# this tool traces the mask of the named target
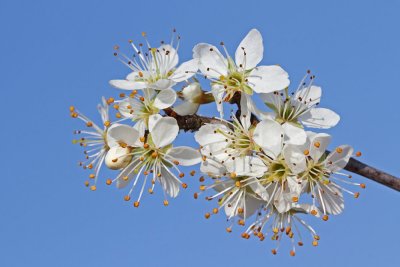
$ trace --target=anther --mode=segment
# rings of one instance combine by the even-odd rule
[[[84,183],[87,188],[89,185],[89,181],[85,181],[85,183]]]
[[[214,208],[213,211],[214,214],[217,214],[219,210],[217,209],[219,208]]]
[[[182,187],[185,189],[189,186],[185,183],[182,183]]]
[[[130,201],[131,197],[129,195],[125,195],[127,196],[124,196],[124,200],[126,201]]]
[[[329,218],[329,216],[327,215],[325,215],[321,218],[325,221],[327,221]]]
[[[164,200],[163,202],[164,206],[168,206],[169,204],[168,200]]]
[[[226,231],[229,233],[233,232],[231,231],[233,230],[229,227],[225,229],[227,230]]]
[[[137,207],[135,208],[139,207],[140,203],[139,201],[135,201],[133,205],[135,206],[133,207]]]
[[[360,187],[364,189],[366,188],[366,185],[363,183],[362,184],[361,182]]]
[[[111,185],[112,184],[112,180],[111,179],[107,179],[106,182],[107,185]]]
[[[211,215],[210,213],[207,213],[204,215],[206,219],[209,219]]]
[[[309,150],[305,149],[307,150],[304,150],[303,154],[304,152],[304,155],[308,156],[309,154]]]
[[[93,191],[97,190],[96,189],[96,186],[94,185],[93,185],[89,188]]]
[[[336,149],[337,154],[338,153],[342,153],[343,151],[343,149],[339,147],[337,148]]]
[[[298,200],[298,197],[292,197],[292,201],[294,202],[298,202],[299,198]]]
[[[320,147],[320,143],[319,142],[315,142],[314,145],[317,149],[318,148]]]
[[[290,256],[295,256],[295,251],[291,250],[290,252]]]
[[[359,198],[360,194],[361,193],[358,192],[354,193],[354,198]]]
[[[95,178],[95,174],[90,174],[89,177],[90,179],[94,179]]]
[[[356,156],[359,157],[363,154],[359,151],[357,153],[356,151]]]

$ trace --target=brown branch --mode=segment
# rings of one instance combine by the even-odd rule
[[[345,168],[348,171],[362,176],[379,183],[395,190],[400,191],[400,179],[396,177],[386,173],[373,167],[365,164],[353,158],[351,158]],[[173,117],[176,119],[181,130],[195,132],[193,131],[198,131],[201,126],[207,123],[221,123],[220,119],[196,115],[197,114],[191,115],[181,116],[175,113],[171,108],[164,110],[166,115]]]

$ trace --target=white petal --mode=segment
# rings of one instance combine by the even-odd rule
[[[158,68],[159,66],[161,74],[166,74],[171,70],[178,64],[179,58],[176,50],[172,46],[168,44],[165,44],[160,46],[157,50],[156,56],[158,64]]]
[[[162,118],[164,118],[159,114],[154,114],[149,117],[148,126],[149,131],[152,132],[154,127],[158,121]]]
[[[262,60],[264,50],[262,37],[259,31],[255,29],[252,29],[241,42],[238,47],[235,54],[235,61],[238,68],[241,64],[244,69],[248,70],[256,67],[258,63]]]
[[[318,202],[319,202],[322,207],[322,211],[325,208],[326,213],[336,215],[340,214],[344,209],[344,200],[342,191],[340,190],[331,183],[327,185],[321,184],[320,185],[322,188],[323,192],[316,193]]]
[[[339,122],[340,118],[340,116],[333,111],[330,110],[325,108],[312,108],[306,113],[299,118],[299,119],[305,126],[313,128],[318,128],[325,129],[333,127]]]
[[[318,161],[325,152],[331,140],[331,136],[327,134],[323,133],[318,133],[310,140],[311,142],[309,151],[311,157],[314,161]]]
[[[161,117],[155,124],[152,128],[151,132],[151,136],[154,143],[158,148],[161,148],[166,146],[172,143],[176,138],[178,134],[179,130],[179,128],[176,119],[171,117]]]
[[[320,102],[321,95],[322,93],[321,87],[312,85],[314,86],[304,88],[296,92],[295,96],[293,97],[297,100],[302,102],[303,103],[305,102],[307,106],[311,107],[312,106]]]
[[[300,145],[305,143],[307,139],[307,136],[304,130],[304,129],[301,128],[292,124],[293,123],[284,123],[282,126],[284,130],[286,138],[286,141],[287,143],[296,144]]]
[[[207,159],[206,161],[203,161],[200,167],[200,171],[205,174],[206,174],[211,177],[222,177],[225,172],[226,174],[226,170],[225,166],[220,163],[216,161],[211,159]]]
[[[260,93],[269,93],[282,90],[288,87],[290,83],[288,73],[278,66],[259,66],[252,70],[248,79],[248,84],[252,87],[255,92]]]
[[[267,191],[263,185],[255,178],[250,181],[250,185],[249,186],[257,196],[266,201],[269,201],[270,197],[269,193]]]
[[[195,134],[195,138],[196,142],[200,144],[202,146],[210,150],[209,152],[219,151],[222,149],[226,148],[228,144],[225,141],[226,137],[222,134],[218,132],[220,131],[225,132],[229,132],[230,130],[228,127],[222,124],[206,124],[201,127]]]
[[[192,83],[191,83],[187,86],[184,87],[181,92],[181,98],[182,96],[184,100],[191,101],[193,100],[201,95],[202,95],[202,90],[200,85],[198,82],[194,82]]]
[[[234,173],[238,176],[248,176],[259,177],[263,175],[264,175],[267,170],[267,167],[265,166],[260,158],[251,156],[244,156],[246,157],[241,157],[235,158],[235,160],[228,161],[224,163],[229,173]]]
[[[124,80],[110,80],[109,82],[111,86],[112,86],[119,89],[128,90],[143,89],[147,87],[147,83],[143,82],[139,82]]]
[[[306,170],[307,167],[306,162],[306,156],[304,155],[304,151],[300,146],[291,144],[287,144],[283,149],[283,151],[282,151],[285,161],[288,165],[288,166],[294,174],[298,174]]]
[[[282,147],[283,137],[284,132],[282,126],[278,123],[272,120],[266,119],[258,123],[254,131],[253,138],[256,144],[260,146],[264,151],[266,153],[275,158],[278,156],[281,151]]]
[[[217,105],[217,109],[220,114],[221,119],[223,116],[223,101],[222,101],[224,93],[225,93],[224,87],[220,85],[213,85],[211,89],[212,94],[213,94],[215,101]]]
[[[114,124],[108,129],[107,134],[107,145],[111,147],[118,146],[121,141],[129,146],[135,146],[135,143],[139,137],[139,132],[135,129],[127,125],[121,124]]]
[[[190,78],[196,73],[199,67],[199,59],[193,59],[191,60],[190,60],[181,64],[174,72],[169,78],[175,82],[181,82]]]
[[[207,76],[218,79],[221,75],[226,76],[228,71],[227,66],[227,61],[216,47],[212,45],[204,43],[201,43],[196,45],[193,49],[193,58],[199,59],[199,68],[202,73]]]
[[[327,165],[327,166],[332,172],[336,172],[339,171],[344,168],[347,164],[353,153],[353,149],[351,146],[345,145],[341,145],[336,149],[329,154],[326,159]]]
[[[126,76],[126,80],[131,81],[135,81],[137,82],[141,80],[146,79],[150,77],[150,73],[147,71],[143,71],[135,72],[136,71],[132,72]]]
[[[170,197],[175,198],[179,193],[180,187],[180,183],[177,177],[174,176],[165,166],[161,167],[161,177],[158,178],[161,184],[163,189]]]
[[[154,100],[154,106],[159,109],[163,109],[167,108],[171,106],[175,103],[177,97],[176,92],[172,89],[166,89],[159,92]]]
[[[149,88],[157,90],[162,90],[170,88],[176,84],[174,81],[167,79],[161,79],[159,80],[158,80],[154,83],[148,85]]]
[[[244,128],[244,129],[248,130],[250,128],[251,124],[251,112],[248,107],[248,98],[252,98],[246,94],[241,94],[240,105],[241,109],[240,118],[241,123]]]
[[[200,105],[200,104],[185,101],[172,109],[176,112],[176,113],[182,116],[188,115],[192,115],[196,113]]]
[[[168,157],[166,158],[170,160],[170,156],[173,160],[177,160],[179,163],[179,165],[185,166],[189,166],[194,165],[200,163],[202,159],[201,155],[199,151],[193,148],[185,146],[182,146],[178,147],[174,147],[170,149],[167,153]]]

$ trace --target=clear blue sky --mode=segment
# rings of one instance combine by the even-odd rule
[[[340,124],[330,132],[334,137],[333,145],[350,144],[363,152],[362,160],[400,176],[398,135],[400,118],[399,106],[400,88],[398,81],[400,70],[400,1],[323,1],[237,1],[150,1],[36,1],[0,0],[0,17],[1,136],[0,233],[0,266],[97,266],[294,266],[386,266],[398,266],[399,239],[399,193],[359,177],[354,178],[367,184],[359,200],[347,197],[345,213],[324,222],[310,218],[309,222],[317,229],[321,237],[320,246],[315,248],[308,244],[293,258],[288,255],[289,247],[276,257],[271,255],[272,242],[240,239],[238,230],[230,235],[225,232],[226,223],[223,214],[206,221],[202,215],[212,207],[203,200],[193,200],[192,195],[199,182],[194,178],[186,180],[190,187],[166,208],[162,204],[162,195],[146,196],[138,210],[122,200],[124,193],[101,183],[95,193],[82,186],[87,175],[75,165],[81,156],[80,148],[71,144],[72,131],[81,125],[69,118],[68,107],[73,103],[90,117],[97,116],[95,106],[102,95],[113,96],[118,92],[107,84],[109,79],[123,77],[128,70],[112,56],[112,46],[117,43],[128,50],[127,39],[140,39],[140,33],[145,30],[155,42],[169,37],[171,28],[176,27],[182,36],[181,59],[190,59],[192,47],[199,42],[219,43],[222,39],[232,52],[249,29],[257,27],[264,36],[265,52],[263,64],[281,64],[290,74],[293,85],[297,83],[307,69],[312,69],[317,76],[317,83],[323,87],[323,104],[343,115]],[[193,143],[192,135],[188,135],[179,141]]]

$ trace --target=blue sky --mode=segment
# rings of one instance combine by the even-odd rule
[[[115,96],[118,92],[107,84],[109,79],[124,77],[128,70],[112,56],[112,46],[118,44],[128,49],[127,39],[139,40],[141,31],[146,31],[153,42],[169,38],[171,29],[176,26],[182,37],[180,54],[182,59],[190,59],[192,47],[199,42],[219,43],[222,39],[232,52],[250,28],[258,28],[264,36],[265,52],[263,64],[280,64],[290,75],[295,86],[308,68],[317,75],[317,83],[324,88],[322,104],[337,111],[342,117],[340,124],[329,132],[335,137],[332,145],[350,144],[363,152],[362,160],[394,174],[400,174],[396,137],[399,131],[400,114],[397,110],[400,93],[398,82],[400,66],[399,1],[323,1],[194,1],[79,1],[35,1],[1,0],[0,5],[0,60],[2,125],[0,135],[2,141],[0,200],[0,266],[222,266],[250,266],[254,265],[303,266],[397,266],[400,234],[397,229],[400,218],[398,211],[399,195],[394,191],[360,177],[353,178],[368,185],[358,201],[348,196],[344,213],[325,222],[309,218],[321,236],[320,246],[315,248],[308,244],[299,250],[295,258],[288,256],[289,245],[277,256],[271,256],[272,242],[240,239],[238,229],[231,236],[225,232],[226,223],[222,214],[206,221],[202,215],[212,207],[209,203],[191,198],[199,183],[195,178],[186,178],[190,187],[166,208],[162,204],[162,195],[146,196],[138,210],[122,200],[124,193],[101,184],[96,192],[91,192],[82,185],[87,176],[76,164],[81,158],[81,149],[71,144],[72,131],[81,125],[69,118],[68,107],[73,104],[90,117],[97,118],[95,106],[102,95]],[[178,142],[192,144],[194,138],[189,133]]]

